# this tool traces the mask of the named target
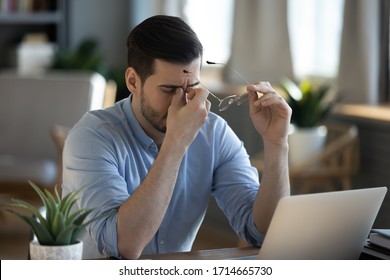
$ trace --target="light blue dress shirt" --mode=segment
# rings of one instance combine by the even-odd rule
[[[190,251],[197,232],[203,220],[211,196],[215,197],[218,204],[228,219],[235,232],[252,245],[261,245],[264,237],[256,228],[252,215],[252,206],[259,187],[259,180],[257,170],[251,166],[247,153],[242,143],[223,119],[213,113],[209,113],[205,122],[183,158],[173,195],[164,218],[157,232],[144,250],[143,254]],[[77,204],[78,207],[97,208],[95,214],[118,210],[121,204],[130,197],[146,176],[158,154],[158,148],[152,139],[146,135],[133,114],[130,103],[131,96],[118,102],[112,107],[86,113],[70,132],[65,143],[63,158],[63,195],[86,185]],[[117,242],[117,215],[99,220],[88,227],[89,236],[83,239],[85,243],[92,236],[93,245],[102,255],[119,257]],[[94,257],[90,253],[83,257]]]

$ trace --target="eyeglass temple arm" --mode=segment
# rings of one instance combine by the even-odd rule
[[[245,84],[250,84],[249,81],[236,70],[227,64],[223,63],[212,62],[210,61],[206,61],[207,64],[214,65],[222,65],[226,66],[235,73],[243,80],[247,83]]]
[[[191,72],[184,69],[183,71],[184,73],[192,75],[208,92],[208,93],[220,102],[221,102],[221,99],[220,99],[214,94],[210,91],[208,89],[199,79],[195,77],[195,75]]]

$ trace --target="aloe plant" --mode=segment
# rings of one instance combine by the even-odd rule
[[[330,95],[330,90],[331,88],[329,84],[316,85],[312,82],[308,80],[304,80],[298,85],[288,78],[285,78],[280,81],[280,85],[287,95],[287,101],[292,109],[292,113],[291,122],[299,127],[313,127],[319,125],[329,113],[335,101]]]
[[[28,181],[43,202],[45,209],[45,214],[41,214],[39,210],[32,205],[22,200],[14,199],[10,205],[25,209],[32,215],[22,214],[10,208],[4,209],[7,211],[19,217],[29,225],[38,241],[40,245],[66,245],[78,243],[78,238],[83,229],[90,223],[101,217],[98,217],[85,221],[87,217],[94,209],[80,209],[74,212],[71,211],[73,206],[77,200],[77,196],[83,188],[68,194],[63,198],[61,198],[56,187],[55,188],[54,195],[46,189],[43,191],[36,185],[30,181]]]

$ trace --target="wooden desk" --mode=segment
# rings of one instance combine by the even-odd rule
[[[164,260],[218,260],[236,258],[254,255],[258,254],[260,248],[256,247],[237,247],[235,248],[228,248],[216,249],[202,250],[187,252],[174,253],[162,254],[144,255],[139,258],[141,259]]]
[[[260,247],[237,247],[233,248],[228,248],[214,249],[202,250],[187,252],[160,254],[144,255],[139,258],[140,259],[165,260],[218,260],[231,259],[249,256],[257,255],[259,251]],[[366,260],[383,259],[373,255],[366,250],[364,250],[360,256],[359,260]]]

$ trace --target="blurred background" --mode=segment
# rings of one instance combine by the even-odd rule
[[[179,16],[189,23],[197,33],[204,46],[204,59],[228,65],[203,65],[201,77],[208,89],[221,98],[228,95],[245,93],[245,82],[231,67],[252,83],[261,80],[267,80],[284,95],[293,109],[293,117],[290,150],[298,151],[300,156],[309,151],[305,158],[289,163],[293,194],[390,185],[390,144],[389,0],[118,0],[0,0],[0,204],[7,204],[12,197],[24,197],[38,204],[26,181],[31,180],[48,189],[61,182],[61,154],[63,141],[67,131],[86,111],[106,107],[129,95],[124,83],[124,72],[126,68],[126,38],[131,29],[149,16],[163,14]],[[255,167],[262,173],[262,143],[249,120],[247,106],[234,106],[223,112],[218,111],[218,101],[211,98],[212,110],[224,117],[244,143]],[[240,243],[212,200],[208,213],[194,248],[232,247]],[[29,233],[26,227],[0,212],[0,258],[25,258]],[[375,227],[390,227],[390,199],[388,194],[376,222]],[[300,129],[306,134],[309,129],[320,131],[320,136],[301,136],[294,141],[304,147],[293,146],[293,134]],[[318,120],[299,121],[319,115]]]

